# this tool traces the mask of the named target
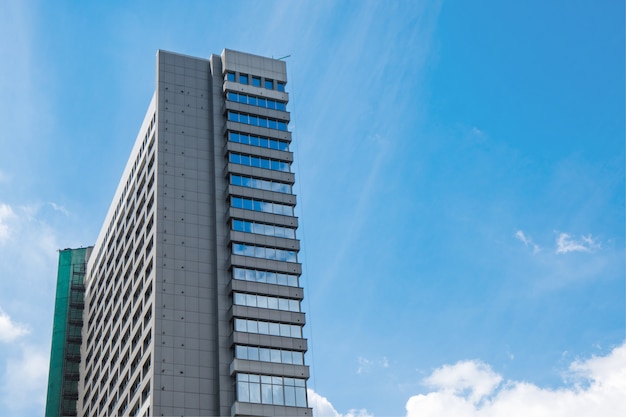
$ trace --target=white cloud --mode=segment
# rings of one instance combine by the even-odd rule
[[[533,253],[537,253],[540,251],[540,247],[535,243],[534,242],[530,236],[526,236],[526,235],[522,230],[518,230],[515,234],[515,238],[516,238],[522,242],[528,247],[529,246],[533,248]]]
[[[372,370],[372,368],[389,368],[389,362],[387,358],[383,357],[379,360],[371,360],[364,357],[358,357],[358,363],[359,365],[357,369],[357,374],[361,374],[366,373]]]
[[[29,332],[28,328],[24,325],[17,323],[13,322],[8,314],[6,314],[0,307],[0,342],[10,342]]]
[[[406,404],[407,417],[528,417],[594,417],[598,416],[609,417],[626,415],[626,404],[623,400],[623,394],[626,390],[626,343],[603,357],[596,357],[583,361],[577,361],[571,364],[570,371],[574,378],[571,386],[558,389],[546,389],[527,382],[511,381],[502,382],[502,377],[493,371],[490,367],[479,361],[466,361],[451,365],[446,365],[436,370],[424,380],[425,385],[435,388],[434,392],[412,396]]]
[[[337,411],[326,397],[320,395],[311,389],[307,389],[307,393],[309,406],[313,409],[313,416],[318,417],[374,417],[364,409],[351,409],[346,414],[342,414]]]
[[[44,349],[29,346],[22,346],[21,357],[8,360],[3,380],[5,381],[2,387],[2,401],[6,404],[9,409],[16,410],[31,407],[33,402],[42,407],[45,403],[49,355]]]
[[[0,244],[8,240],[10,236],[10,231],[7,221],[15,217],[15,215],[10,205],[4,204],[0,204]]]
[[[600,248],[601,247],[600,243],[595,240],[591,235],[583,236],[578,240],[573,239],[569,234],[565,233],[560,233],[556,240],[556,253],[558,254],[572,252],[591,252]]]

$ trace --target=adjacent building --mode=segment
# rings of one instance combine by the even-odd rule
[[[305,388],[310,371],[303,361],[308,344],[302,333],[306,318],[299,308],[304,295],[299,280],[302,269],[298,259],[299,245],[291,163],[287,81],[286,62],[229,50],[205,59],[162,51],[157,52],[156,89],[100,233],[91,252],[85,253],[84,290],[79,376],[76,380],[75,415],[61,407],[56,415],[49,391],[46,415],[115,416],[311,416]],[[49,386],[66,385],[58,376],[59,372],[51,372]]]

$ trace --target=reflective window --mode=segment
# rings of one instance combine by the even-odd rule
[[[235,80],[235,73],[233,72],[227,72],[226,75],[226,80],[234,82]]]
[[[245,402],[303,407],[307,407],[306,387],[306,383],[304,379],[238,373],[236,378],[237,394],[237,400],[241,402]]]
[[[259,234],[268,236],[272,236],[284,238],[295,239],[295,229],[275,225],[259,223],[234,219],[232,223],[232,230],[249,233]]]
[[[231,197],[231,207],[276,214],[284,215],[289,216],[293,216],[293,206],[284,205],[277,203],[267,202],[245,198],[239,197]]]
[[[265,79],[264,85],[266,89],[274,90],[273,89],[273,80],[269,79]]]
[[[280,81],[277,81],[277,90],[281,92],[285,92],[285,83]]]
[[[263,334],[286,337],[298,338],[302,338],[302,328],[300,325],[296,325],[280,323],[271,323],[248,319],[236,318],[234,321],[235,331],[259,334]]]
[[[289,151],[289,143],[273,139],[262,137],[237,132],[229,131],[228,134],[229,140],[233,142],[247,144],[260,147],[285,151]],[[260,124],[264,120],[267,122],[264,118],[258,121]],[[266,125],[261,127],[268,127]],[[237,121],[231,119],[228,120]]]
[[[237,164],[261,168],[284,172],[289,172],[290,168],[290,164],[286,162],[253,156],[245,155],[240,154],[231,152],[229,156],[229,162]]]
[[[250,121],[250,117],[248,114],[228,111],[228,120],[245,124],[249,124],[251,125],[265,127],[266,123],[268,128],[283,131],[287,131],[287,123],[283,121],[265,118],[260,116],[254,118],[254,122]]]
[[[261,85],[261,81],[260,77],[257,77],[253,76],[252,79],[252,85],[256,87],[260,87]]]
[[[260,98],[240,93],[232,92],[228,91],[226,95],[227,100],[244,104],[265,108],[283,111],[286,111],[286,103],[284,102],[270,99]]]
[[[246,244],[238,243],[232,243],[232,253],[235,255],[247,256],[252,257],[287,262],[297,262],[297,252],[289,250]]]
[[[233,295],[233,301],[235,305],[239,305],[251,307],[265,308],[285,311],[300,312],[300,303],[298,300],[286,299],[277,297],[273,297],[261,295],[235,293]]]
[[[253,282],[257,282],[282,285],[294,287],[298,287],[298,277],[295,275],[281,273],[270,271],[266,271],[243,268],[233,267],[232,272],[234,279]]]
[[[246,74],[240,74],[239,77],[240,83],[243,84],[248,84],[248,75]]]

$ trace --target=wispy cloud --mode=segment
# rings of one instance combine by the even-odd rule
[[[313,415],[317,417],[374,417],[365,409],[351,409],[345,415],[338,412],[327,398],[317,393],[311,389],[307,389],[307,393],[309,406],[313,408]]]
[[[382,357],[382,359],[370,359],[363,357],[358,357],[358,363],[357,374],[361,374],[366,373],[370,371],[374,368],[389,368],[389,362],[386,357]]]
[[[556,239],[556,254],[562,254],[572,252],[591,252],[601,248],[600,242],[593,238],[591,234],[584,236],[577,240],[573,238],[567,233],[560,233]]]
[[[9,220],[15,217],[15,215],[10,205],[4,204],[0,204],[0,244],[9,239],[10,235],[10,229],[8,223]]]
[[[14,411],[14,415],[24,415],[24,409],[32,407],[33,402],[42,408],[45,403],[48,363],[48,352],[42,348],[25,345],[21,347],[21,356],[16,358],[11,358],[7,360],[6,368],[3,378],[4,382],[0,388],[2,393],[2,401],[10,410]]]
[[[522,230],[517,230],[515,234],[515,238],[516,238],[522,242],[525,246],[530,247],[533,249],[533,253],[537,253],[540,251],[540,247],[533,241],[531,237],[526,235]]]
[[[15,340],[24,335],[29,333],[29,329],[24,325],[19,323],[15,323],[7,313],[5,313],[0,307],[0,342],[11,342]]]
[[[570,365],[570,372],[576,375],[576,380],[573,386],[554,390],[539,387],[531,383],[516,381],[505,381],[487,365],[479,361],[466,361],[444,366],[436,370],[424,380],[424,384],[436,390],[427,394],[422,394],[411,397],[406,404],[407,417],[489,417],[496,416],[519,417],[532,415],[534,417],[564,417],[615,416],[626,415],[626,404],[623,400],[623,394],[626,390],[626,343],[603,357],[596,357],[583,361],[576,361]]]

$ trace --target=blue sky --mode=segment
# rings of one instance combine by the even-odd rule
[[[310,395],[319,416],[516,416],[529,402],[538,406],[533,415],[617,415],[626,411],[618,394],[626,389],[624,211],[624,4],[620,1],[431,2],[315,1],[144,2],[0,1],[0,351],[0,415],[33,416],[43,414],[56,275],[57,249],[94,243],[154,89],[155,52],[158,48],[204,57],[227,48],[287,59],[299,211],[309,339]]]

